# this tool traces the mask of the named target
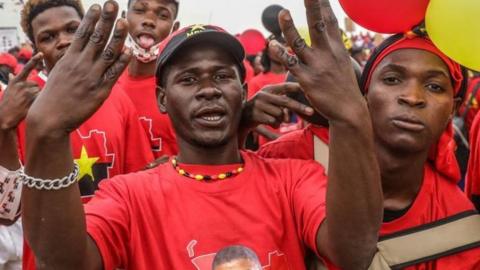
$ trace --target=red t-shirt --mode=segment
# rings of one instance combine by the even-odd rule
[[[411,207],[405,215],[398,219],[387,223],[383,223],[380,233],[383,236],[433,222],[473,209],[473,206],[455,183],[449,181],[434,171],[433,167],[428,164],[425,166],[424,181],[417,197]],[[290,158],[311,160],[314,158],[313,147],[313,134],[315,134],[324,141],[328,140],[328,133],[326,128],[315,129],[310,126],[303,130],[291,133],[281,138],[266,145],[259,150],[259,155],[270,158]],[[417,265],[413,267],[405,268],[408,270],[424,270],[457,269],[468,270],[480,269],[480,248],[470,250],[438,259],[434,261]],[[329,264],[329,269],[337,269],[330,264]]]
[[[154,76],[142,77],[133,77],[128,74],[128,71],[125,71],[118,81],[116,87],[122,88],[131,99],[136,106],[140,121],[141,121],[150,142],[151,148],[156,159],[157,158],[166,155],[170,156],[178,154],[178,151],[175,133],[169,116],[160,112],[157,101],[156,90],[156,80]]]
[[[466,177],[465,190],[469,198],[471,198],[475,205],[478,210],[480,210],[480,115],[477,115],[474,120],[470,132],[470,154],[468,167]]]
[[[249,81],[248,88],[248,99],[250,99],[259,91],[263,88],[268,85],[272,85],[281,83],[285,82],[286,78],[286,73],[278,74],[272,72],[268,72],[266,73],[261,73]]]
[[[105,269],[187,269],[210,270],[215,254],[224,247],[232,245],[242,245],[248,247],[256,252],[264,269],[273,270],[293,269],[298,270],[304,269],[304,253],[307,246],[315,250],[317,230],[325,217],[326,178],[322,168],[316,163],[297,160],[265,160],[252,153],[242,153],[245,163],[244,171],[235,177],[211,183],[200,182],[179,175],[170,162],[149,171],[118,177],[101,184],[100,189],[95,196],[85,207],[88,232],[97,244],[103,259]],[[199,167],[198,170],[209,171],[208,167]]]
[[[80,168],[79,183],[82,196],[84,200],[88,200],[103,180],[120,174],[140,171],[150,162],[154,160],[149,144],[138,118],[135,108],[130,99],[123,92],[114,89],[111,94],[98,111],[75,131],[71,135],[72,155]],[[23,121],[18,129],[19,154],[22,161],[25,161],[25,125]],[[33,256],[30,249],[25,244],[23,259],[23,269],[35,269]],[[41,83],[41,79],[37,77],[38,82]]]
[[[410,228],[416,227],[433,222],[467,211],[475,209],[473,205],[455,183],[444,178],[440,174],[436,173],[431,165],[425,165],[424,181],[417,197],[408,212],[400,218],[391,222],[383,224],[380,232],[381,236],[387,235]],[[448,256],[429,262],[406,268],[406,270],[448,270],[453,269],[472,270],[476,270],[480,269],[480,248],[473,249]]]
[[[267,158],[295,159],[310,160],[314,160],[314,135],[327,144],[329,140],[329,133],[328,128],[312,125],[308,125],[306,128],[289,133],[281,137],[262,146],[258,151],[258,155]]]

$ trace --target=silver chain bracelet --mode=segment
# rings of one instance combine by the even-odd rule
[[[33,188],[39,190],[58,190],[66,188],[72,185],[77,182],[77,180],[79,173],[79,167],[77,163],[74,163],[74,168],[73,172],[66,176],[60,179],[41,179],[32,177],[27,175],[23,172],[21,177],[23,185],[29,188]]]

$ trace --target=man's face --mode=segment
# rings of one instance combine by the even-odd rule
[[[258,266],[256,264],[249,260],[244,258],[240,258],[229,262],[224,263],[215,267],[213,270],[260,270]]]
[[[429,150],[432,143],[437,141],[445,129],[454,112],[454,91],[447,66],[439,57],[427,51],[411,49],[403,49],[392,53],[383,59],[372,75],[372,79],[367,97],[374,128],[376,140],[394,150],[409,153]]]
[[[132,37],[139,45],[145,49],[148,49],[164,40],[170,33],[174,24],[176,11],[176,7],[174,3],[166,0],[133,0],[129,7],[127,14],[127,18],[129,25],[129,32]]]
[[[32,22],[32,25],[34,41],[37,51],[43,53],[46,66],[48,70],[52,69],[60,58],[63,56],[73,40],[75,33],[80,24],[81,20],[80,16],[76,10],[72,7],[66,6],[61,6],[48,9],[44,11],[35,17]]]
[[[178,138],[191,144],[202,147],[212,147],[223,145],[236,138],[241,115],[242,106],[245,99],[245,92],[242,86],[239,71],[232,57],[220,47],[205,45],[196,45],[183,48],[182,53],[177,55],[167,68],[163,88],[159,88],[159,97],[161,110],[167,112],[171,118]]]

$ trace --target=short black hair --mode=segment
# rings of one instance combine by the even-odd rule
[[[84,9],[82,4],[80,0],[29,0],[25,3],[21,13],[21,25],[24,32],[33,44],[35,43],[33,35],[32,22],[38,15],[48,9],[57,7],[68,6],[74,8],[77,12],[79,16],[83,19],[84,13]]]
[[[230,246],[223,249],[217,253],[214,259],[212,266],[212,270],[213,270],[218,266],[228,262],[241,259],[245,259],[253,262],[258,269],[262,269],[258,257],[255,252],[248,248],[244,246],[237,245],[235,246]]]
[[[172,0],[164,0],[167,1],[170,3],[175,5],[175,8],[174,19],[176,19],[178,15],[179,9],[179,5],[178,1]],[[133,0],[128,0],[128,2],[127,7],[129,8]]]

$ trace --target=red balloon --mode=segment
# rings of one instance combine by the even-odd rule
[[[410,30],[415,26],[421,23],[425,18],[426,11],[430,0],[340,0],[340,3],[348,16],[356,23],[369,30],[380,33],[391,34],[395,33],[406,32]]]

